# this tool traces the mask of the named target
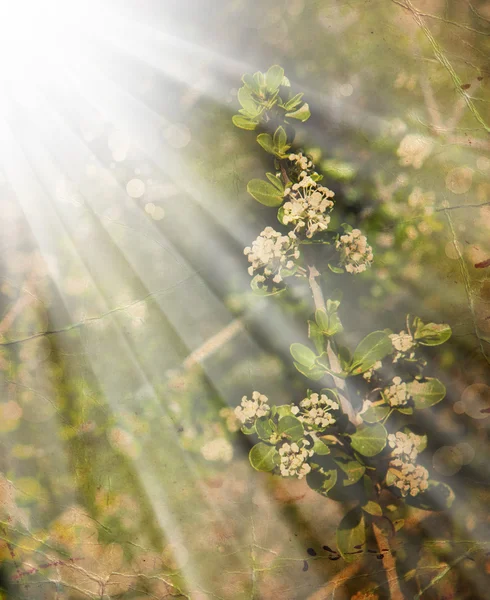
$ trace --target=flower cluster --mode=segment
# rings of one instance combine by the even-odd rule
[[[296,232],[306,229],[306,238],[311,238],[318,231],[326,231],[330,222],[330,216],[326,213],[331,210],[334,204],[331,199],[335,193],[325,187],[318,184],[306,169],[313,165],[305,156],[291,154],[289,158],[296,161],[302,169],[298,178],[298,182],[285,189],[284,196],[287,200],[283,206],[282,222],[286,225],[292,223]]]
[[[248,399],[247,396],[243,396],[240,405],[235,410],[235,416],[244,424],[253,422],[257,419],[268,414],[270,410],[270,406],[267,403],[269,398],[257,391],[254,391],[252,395],[252,399]]]
[[[315,428],[324,428],[334,424],[337,421],[330,411],[339,409],[339,404],[324,394],[313,393],[300,402],[300,409],[296,405],[292,409],[292,414],[298,415],[298,419],[308,426]]]
[[[406,333],[405,331],[402,331],[398,334],[392,334],[389,336],[391,340],[393,347],[397,352],[394,357],[392,362],[397,362],[401,358],[407,355],[407,354],[415,345],[415,341],[410,333]],[[410,352],[410,358],[413,358],[414,352]]]
[[[418,455],[417,445],[420,437],[413,433],[409,433],[407,434],[400,431],[395,434],[388,434],[388,444],[392,450],[392,455],[404,461],[415,461]]]
[[[392,381],[392,385],[384,389],[382,393],[384,398],[392,407],[405,406],[408,402],[410,395],[406,383],[402,381],[400,377],[394,377]]]
[[[313,454],[313,450],[306,447],[311,444],[308,440],[303,440],[301,448],[296,442],[291,443],[285,442],[278,450],[280,457],[280,463],[279,467],[281,475],[285,477],[289,476],[293,476],[301,479],[311,471],[310,465],[306,462]]]
[[[339,251],[341,257],[341,261],[348,273],[360,273],[366,271],[367,267],[373,262],[373,253],[372,248],[367,242],[366,236],[362,235],[360,229],[354,229],[350,232],[346,233],[339,238],[336,243],[336,247]]]
[[[430,155],[433,149],[433,141],[429,138],[424,136],[409,134],[402,139],[397,152],[402,166],[412,166],[416,169],[420,169],[425,161]]]
[[[295,233],[291,232],[286,236],[276,231],[271,227],[266,227],[252,244],[252,247],[245,247],[244,252],[251,264],[248,270],[249,274],[253,276],[256,272],[256,282],[262,283],[272,276],[273,283],[280,283],[283,278],[280,272],[284,269],[292,270],[295,266],[294,260],[299,258],[300,254],[297,246]]]
[[[404,462],[400,459],[391,460],[390,466],[395,474],[396,478],[394,485],[399,488],[403,496],[412,495],[410,496],[415,496],[428,488],[428,472],[425,467],[411,463]]]
[[[215,461],[230,462],[233,456],[233,448],[229,441],[224,438],[217,438],[208,442],[203,446],[201,447],[200,451],[203,457],[208,461]]]
[[[388,443],[392,450],[393,459],[389,463],[390,472],[394,477],[393,485],[401,491],[402,496],[410,495],[415,496],[428,488],[428,472],[426,468],[420,465],[414,464],[418,455],[417,444],[420,437],[412,433],[397,432],[388,436]]]

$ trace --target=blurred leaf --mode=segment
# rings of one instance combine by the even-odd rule
[[[293,343],[290,347],[290,352],[296,362],[308,368],[312,368],[315,364],[316,356],[314,352],[309,348],[299,343]]]
[[[309,105],[305,102],[299,109],[293,112],[290,112],[286,113],[285,117],[296,119],[302,122],[304,122],[310,118],[311,114],[311,113],[309,109]]]
[[[279,87],[282,83],[284,76],[284,69],[277,65],[272,65],[268,70],[265,77],[266,85],[268,92],[275,92]]]
[[[246,117],[241,115],[234,115],[232,118],[234,125],[242,129],[249,130],[253,130],[257,127],[257,123]]]

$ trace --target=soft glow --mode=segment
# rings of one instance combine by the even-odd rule
[[[51,0],[40,2],[33,0],[14,0],[0,3],[0,77],[3,84],[27,84],[35,82],[41,83],[46,76],[54,75],[61,64],[68,65],[75,55],[80,42],[80,32],[87,26],[87,22],[74,1]],[[84,10],[85,15],[89,12]]]

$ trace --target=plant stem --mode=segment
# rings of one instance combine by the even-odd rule
[[[373,529],[377,544],[380,552],[383,556],[382,561],[383,567],[386,573],[386,578],[390,593],[391,600],[404,600],[404,596],[401,590],[396,569],[396,560],[392,554],[387,536],[383,532],[376,523],[373,523]],[[388,549],[387,553],[382,551]]]
[[[339,392],[339,397],[342,409],[349,419],[354,425],[358,424],[358,419],[350,401],[347,396],[346,389],[346,384],[344,380],[332,374],[332,377]],[[308,266],[309,274],[308,281],[312,294],[316,310],[320,310],[325,311],[325,302],[322,290],[316,279],[320,274],[314,265]],[[338,357],[333,348],[331,341],[328,341],[326,350],[331,370],[337,373],[341,371],[341,366]]]

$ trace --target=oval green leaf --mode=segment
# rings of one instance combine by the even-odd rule
[[[385,448],[387,441],[387,432],[385,428],[382,424],[378,423],[373,425],[362,425],[358,427],[356,431],[351,437],[351,446],[360,454],[367,457],[372,457],[377,455]]]
[[[259,179],[252,179],[247,185],[247,191],[252,197],[265,206],[274,207],[281,205],[284,197],[280,194],[277,188],[270,183]]]
[[[415,409],[422,409],[430,407],[441,401],[446,396],[446,389],[442,382],[434,378],[427,378],[426,380],[421,382],[415,380],[407,386],[409,393],[413,400]]]
[[[273,470],[279,462],[279,454],[276,448],[262,442],[260,442],[251,448],[249,455],[249,460],[252,467],[257,470],[269,472]]]

